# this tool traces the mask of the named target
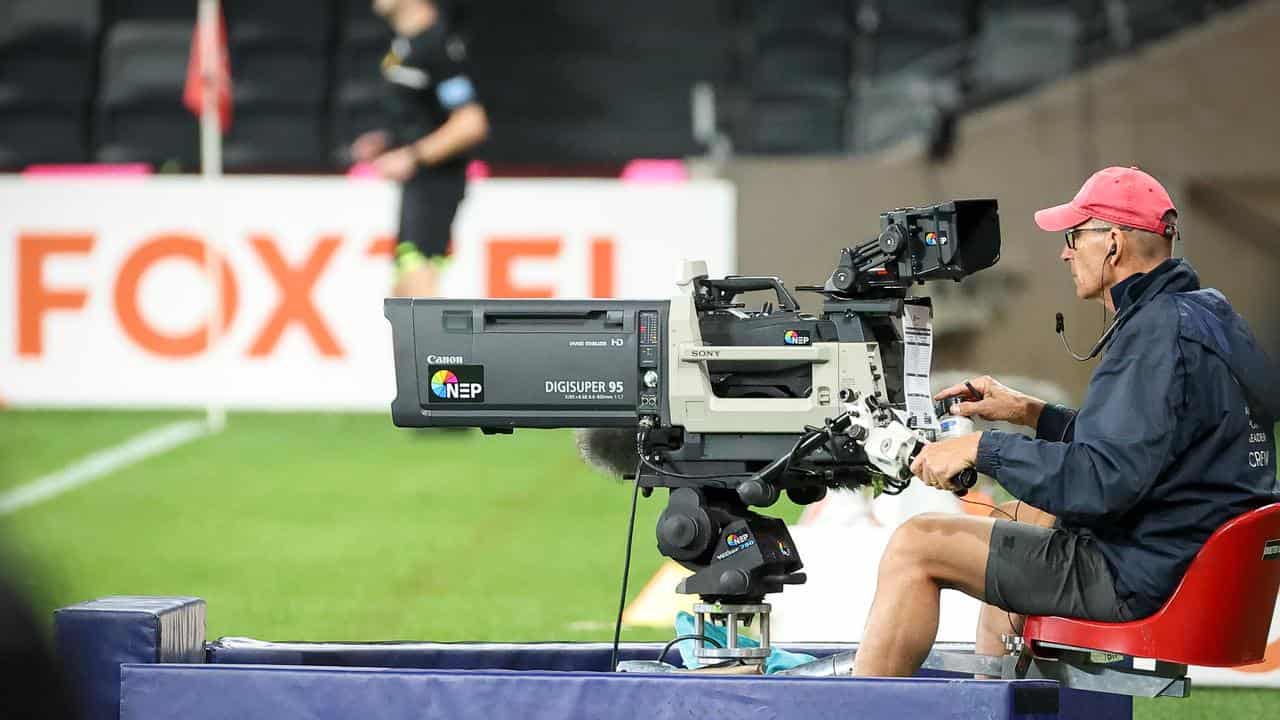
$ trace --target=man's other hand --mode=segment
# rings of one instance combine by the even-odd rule
[[[411,147],[402,147],[385,153],[379,156],[373,161],[376,169],[383,178],[400,183],[406,182],[414,175],[418,168],[418,158]]]
[[[951,484],[950,480],[965,470],[974,466],[981,433],[973,433],[968,435],[939,441],[927,444],[914,459],[910,467],[912,474],[931,486],[940,489],[952,491],[958,489]]]
[[[354,161],[360,163],[371,162],[386,150],[390,141],[388,133],[384,131],[376,130],[364,133],[355,140],[351,147],[351,155]]]
[[[957,396],[972,398],[968,385],[972,386],[981,397],[956,404],[951,411],[955,415],[979,418],[990,421],[1004,421],[1035,428],[1046,402],[1009,388],[989,376],[982,376],[950,387],[938,393],[934,399],[939,400]]]

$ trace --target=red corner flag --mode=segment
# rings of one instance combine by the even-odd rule
[[[205,33],[199,21],[195,26],[183,97],[184,104],[194,115],[201,116],[204,106],[206,81],[212,83],[219,113],[221,130],[224,134],[230,128],[232,117],[232,90],[225,22],[219,10],[217,21],[215,44],[211,58],[204,51]],[[205,62],[206,58],[212,59],[209,78],[204,77],[206,71]]]

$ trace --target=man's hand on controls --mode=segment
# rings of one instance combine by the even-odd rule
[[[937,394],[935,401],[957,396],[972,398],[969,385],[982,397],[956,404],[951,411],[955,415],[979,418],[990,421],[1005,421],[1035,429],[1041,413],[1047,403],[1043,401],[1005,386],[989,376],[981,376],[945,389]]]
[[[910,467],[912,474],[934,488],[951,491],[959,489],[950,481],[965,470],[975,466],[978,446],[982,433],[973,433],[964,436],[938,441],[925,445],[913,461]]]

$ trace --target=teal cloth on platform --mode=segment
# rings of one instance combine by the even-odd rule
[[[813,661],[815,657],[807,654],[790,652],[774,646],[764,664],[764,674],[771,674]],[[701,666],[694,654],[696,640],[684,640],[677,644],[685,667],[692,670]],[[695,633],[695,622],[692,614],[682,611],[676,615],[675,628],[677,636]],[[707,623],[704,627],[704,634],[713,639],[723,647],[727,645],[727,630],[722,626]],[[758,647],[759,643],[752,638],[739,634],[737,642],[739,647]]]

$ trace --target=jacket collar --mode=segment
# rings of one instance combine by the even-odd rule
[[[1111,288],[1113,304],[1117,315],[1131,308],[1145,303],[1162,292],[1182,292],[1198,290],[1200,285],[1198,276],[1187,262],[1180,258],[1171,258],[1164,261],[1147,273],[1135,273],[1125,278]]]

